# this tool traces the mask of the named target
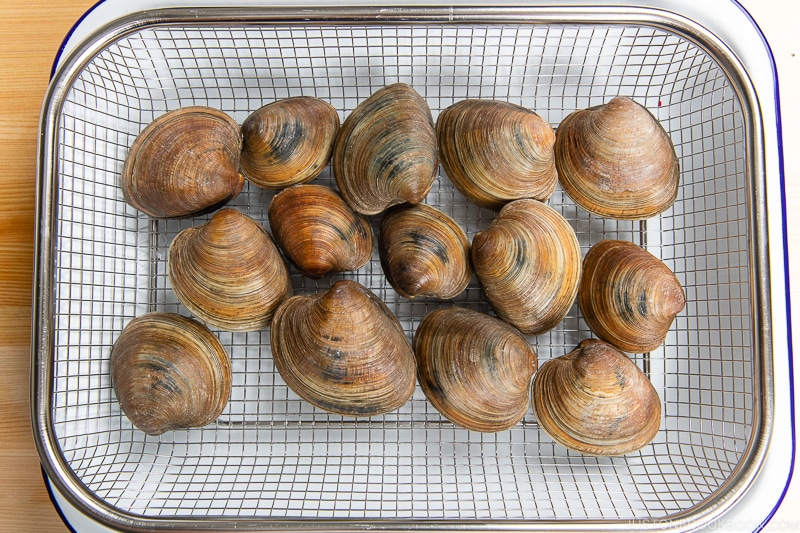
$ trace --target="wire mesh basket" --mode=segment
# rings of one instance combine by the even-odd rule
[[[40,395],[66,485],[94,502],[96,515],[121,527],[293,528],[302,519],[307,527],[466,527],[491,524],[495,528],[612,523],[643,526],[672,519],[718,498],[747,463],[759,433],[763,394],[754,276],[749,108],[738,81],[714,49],[670,19],[636,11],[604,19],[602,11],[576,22],[563,13],[484,9],[469,11],[318,11],[314,14],[261,11],[249,18],[212,10],[190,17],[181,10],[102,31],[64,85],[54,124],[52,176],[45,176],[46,261],[40,266],[49,285],[40,323],[48,341]],[[555,127],[569,113],[626,94],[647,107],[670,134],[682,166],[679,198],[668,212],[642,222],[607,221],[581,210],[558,188],[547,203],[568,218],[584,252],[601,239],[623,239],[642,245],[674,270],[685,290],[687,303],[660,349],[631,356],[652,380],[663,402],[662,426],[654,442],[639,451],[616,459],[584,456],[561,447],[540,430],[531,412],[511,430],[489,435],[457,428],[435,411],[418,388],[409,402],[396,412],[363,420],[328,414],[299,399],[278,376],[271,359],[269,332],[217,333],[233,359],[233,393],[226,410],[211,426],[150,437],[134,428],[121,411],[110,383],[108,354],[127,321],[153,309],[189,314],[177,301],[166,274],[166,251],[176,233],[209,219],[154,220],[124,203],[117,180],[129,147],[142,128],[163,112],[189,105],[208,105],[225,111],[241,123],[250,112],[271,101],[300,94],[325,99],[345,118],[358,103],[380,88],[399,81],[411,85],[427,100],[435,119],[444,108],[464,98],[496,98],[531,108]],[[420,320],[432,309],[456,305],[492,313],[475,279],[456,300],[403,299],[388,285],[376,255],[361,269],[314,282],[291,269],[295,294],[313,294],[346,277],[370,287],[397,315],[410,339]],[[495,212],[469,204],[441,171],[425,201],[455,218],[471,237],[490,223]],[[575,305],[559,328],[530,339],[542,362],[570,351],[591,334]],[[266,210],[274,193],[248,184],[232,204],[268,227]],[[315,182],[334,186],[329,167]]]

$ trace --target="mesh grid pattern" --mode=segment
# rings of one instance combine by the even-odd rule
[[[468,519],[647,519],[667,516],[699,504],[721,486],[739,462],[752,432],[754,391],[745,148],[741,106],[727,78],[711,57],[693,43],[656,28],[615,25],[307,25],[169,26],[142,29],[108,46],[86,65],[69,92],[59,123],[55,271],[53,421],[61,449],[77,477],[100,498],[121,509],[144,516]],[[649,108],[669,132],[681,162],[682,180],[678,200],[667,213],[642,223],[604,220],[577,208],[559,187],[548,202],[572,223],[583,251],[604,238],[628,239],[646,247],[674,270],[686,290],[687,307],[677,318],[662,348],[632,357],[649,374],[663,401],[662,428],[652,445],[622,458],[595,458],[573,453],[553,443],[538,427],[531,412],[513,429],[493,435],[459,429],[440,417],[417,388],[411,401],[398,411],[367,420],[353,420],[321,412],[289,391],[272,365],[268,330],[246,333],[217,332],[233,359],[233,398],[218,421],[204,428],[149,437],[134,428],[121,412],[109,380],[110,347],[129,319],[155,309],[189,314],[177,302],[166,275],[166,249],[177,232],[209,218],[153,221],[124,203],[117,181],[128,148],[141,129],[162,112],[190,105],[208,105],[224,110],[241,123],[251,111],[276,99],[304,94],[329,100],[343,118],[376,89],[395,82],[409,83],[426,99],[434,115],[462,98],[497,98],[532,108],[555,127],[568,113],[627,94]],[[357,271],[314,282],[291,269],[295,294],[314,293],[345,277],[369,286],[399,317],[410,339],[419,321],[432,309],[456,304],[491,313],[475,279],[454,302],[402,299],[386,283],[376,253],[372,261]],[[456,218],[470,237],[488,225],[495,213],[469,204],[441,173],[426,201]],[[590,332],[575,306],[559,328],[530,339],[542,362],[572,350]],[[232,204],[268,227],[266,211],[273,193],[248,184]],[[315,182],[334,186],[329,167]]]

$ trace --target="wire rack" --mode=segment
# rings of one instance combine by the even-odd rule
[[[739,465],[753,433],[755,382],[748,212],[747,154],[741,102],[716,60],[692,41],[659,27],[627,24],[304,23],[187,23],[140,28],[117,39],[89,60],[69,88],[58,119],[53,256],[53,379],[50,401],[53,430],[67,464],[87,490],[116,509],[141,517],[365,519],[464,520],[657,520],[689,509],[712,497]],[[539,429],[531,411],[515,428],[493,435],[462,430],[441,417],[417,389],[409,402],[396,412],[361,421],[325,413],[300,400],[283,382],[272,363],[268,330],[246,333],[217,332],[233,361],[233,396],[221,417],[207,428],[175,431],[153,438],[134,428],[121,412],[110,384],[109,355],[113,342],[129,319],[155,309],[189,314],[176,300],[166,275],[166,251],[176,232],[209,219],[153,220],[124,203],[118,183],[121,166],[136,135],[159,114],[187,105],[208,105],[224,110],[241,123],[250,112],[275,99],[306,94],[328,100],[344,119],[358,103],[385,84],[408,82],[427,100],[435,119],[446,106],[465,98],[495,98],[530,107],[556,127],[568,113],[626,94],[647,107],[661,122],[673,140],[682,167],[679,197],[670,211],[644,222],[606,221],[577,208],[559,187],[549,201],[574,227],[583,251],[604,238],[626,239],[642,245],[664,261],[681,280],[688,300],[661,349],[632,357],[648,373],[663,402],[662,426],[653,444],[619,459],[583,456],[560,447]],[[410,339],[419,321],[432,309],[455,304],[492,313],[474,278],[465,292],[452,301],[401,299],[385,281],[377,255],[360,270],[313,282],[291,269],[295,294],[316,292],[345,277],[368,286],[394,310]],[[495,213],[469,204],[441,172],[425,202],[453,215],[470,237],[488,225]],[[575,306],[559,328],[530,339],[542,362],[571,350],[591,334]],[[268,227],[266,212],[273,193],[248,184],[232,204]],[[329,167],[315,182],[334,186]]]

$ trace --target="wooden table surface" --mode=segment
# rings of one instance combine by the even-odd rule
[[[63,38],[71,27],[97,0],[71,0],[65,3],[46,0],[0,0],[0,286],[2,290],[0,297],[0,531],[27,532],[67,531],[46,493],[32,435],[29,410],[30,344],[36,150],[39,115],[52,64]],[[800,234],[797,230],[800,201],[800,35],[797,28],[800,3],[793,0],[741,0],[767,36],[778,64],[781,96],[788,203],[796,209],[789,209],[791,276],[796,281],[792,297],[796,317],[800,312]],[[768,531],[800,531],[800,474],[796,474],[789,496],[768,527]]]

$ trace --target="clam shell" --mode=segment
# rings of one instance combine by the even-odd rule
[[[295,296],[283,303],[276,312],[271,329],[272,350],[276,368],[289,387],[299,396],[319,408],[345,416],[364,417],[378,415],[397,409],[407,402],[414,390],[416,366],[412,349],[398,320],[380,299],[365,287],[351,280],[340,280],[326,291],[312,296]]]
[[[594,245],[585,255],[583,267],[584,272],[578,296],[578,304],[586,323],[597,336],[627,352],[644,353],[655,349],[662,344],[675,317],[685,307],[685,298],[682,286],[672,271],[660,260],[647,251],[630,242],[615,240],[604,240]]]
[[[228,355],[218,339],[203,325],[195,320],[171,313],[154,312],[132,319],[125,327],[112,347],[110,364],[112,385],[123,411],[135,426],[150,435],[159,435],[169,430],[181,428],[202,427],[214,421],[225,408],[231,393],[232,370]]]
[[[328,103],[315,97],[292,97],[270,103],[253,112],[242,124],[243,146],[241,158],[242,168],[248,180],[263,188],[278,189],[312,180],[322,172],[330,159],[336,135],[340,126],[338,112]]]
[[[406,202],[416,204],[422,201],[431,189],[438,169],[437,146],[432,115],[426,102],[413,88],[405,84],[397,83],[380,89],[358,105],[344,121],[336,139],[332,160],[332,167],[337,186],[344,199],[358,212],[368,215],[378,214],[393,205]]]
[[[305,275],[314,278],[320,278],[329,274],[358,269],[371,259],[373,248],[373,233],[370,223],[364,216],[354,212],[344,200],[333,190],[322,185],[303,184],[284,189],[273,198],[268,211],[269,223],[276,241],[292,263]]]
[[[430,296],[445,299],[453,298],[462,292],[468,284],[472,273],[469,252],[470,243],[463,229],[450,217],[439,210],[424,204],[413,206],[405,204],[391,208],[383,218],[380,231],[379,250],[383,270],[392,287],[402,296],[412,299],[418,296]]]
[[[240,193],[244,184],[244,178],[239,172],[241,138],[238,124],[224,112],[208,107],[194,106],[174,110],[158,117],[139,134],[132,145],[124,163],[121,175],[121,185],[123,196],[127,203],[153,217],[161,218],[189,216],[211,211],[225,204]]]
[[[573,304],[578,290],[581,268],[581,253],[576,235],[564,217],[552,208],[536,200],[522,199],[511,202],[503,207],[487,229],[474,235],[472,246],[473,267],[486,297],[498,316],[528,334],[538,334],[553,328],[562,321]]]
[[[617,97],[603,105],[573,112],[557,127],[555,151],[559,179],[566,193],[580,206],[590,212],[607,218],[638,220],[654,216],[668,209],[677,197],[679,182],[679,163],[670,137],[654,116],[644,107],[627,97]]]
[[[287,268],[271,237],[259,223],[235,209],[226,208],[219,211],[206,223],[180,232],[171,243],[168,254],[168,273],[171,284],[179,301],[194,315],[212,326],[229,331],[251,331],[266,327],[280,302],[291,295],[291,282]]]
[[[534,377],[531,395],[533,411],[541,428],[554,440],[565,447],[586,454],[601,456],[623,455],[635,451],[652,442],[660,428],[661,404],[657,392],[646,376],[626,355],[607,343],[592,339],[582,341],[575,351],[543,363]]]
[[[436,126],[442,167],[453,184],[464,196],[477,205],[497,210],[510,201],[522,198],[531,198],[544,201],[553,193],[558,180],[554,158],[555,133],[551,125],[533,111],[511,103],[493,100],[467,99],[458,102],[447,108],[439,115]]]
[[[530,382],[537,366],[537,355],[520,332],[502,320],[469,309],[453,307],[433,311],[424,317],[416,332],[413,345],[418,367],[418,378],[421,388],[432,405],[443,415],[455,424],[474,431],[493,432],[505,430],[517,424],[528,411]]]

